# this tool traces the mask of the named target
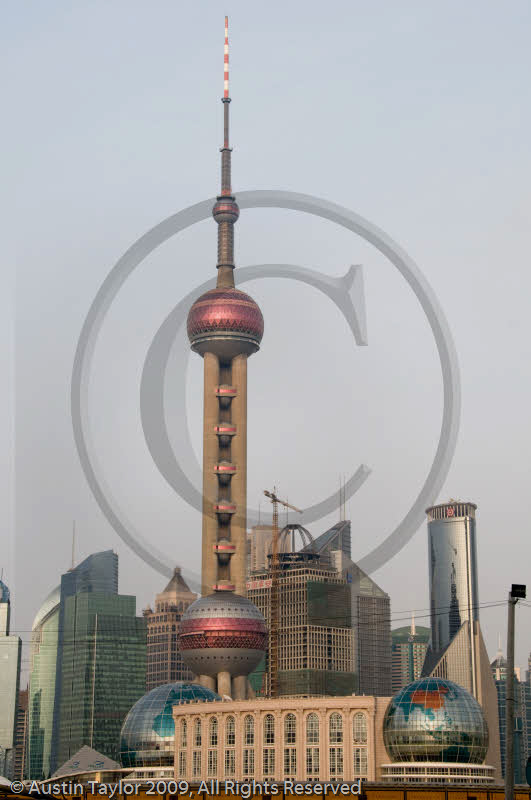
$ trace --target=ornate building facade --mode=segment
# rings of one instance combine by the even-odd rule
[[[179,649],[178,640],[182,616],[191,603],[197,599],[197,595],[191,591],[182,576],[180,568],[176,566],[173,576],[163,591],[156,596],[155,603],[155,609],[148,608],[143,613],[147,626],[147,649],[146,690],[148,691],[162,685],[182,680],[191,680],[193,676],[191,671],[185,666]]]
[[[174,705],[175,735],[175,778],[195,783],[208,779],[279,782],[285,780],[316,782],[351,782],[359,779],[374,781],[380,778],[380,764],[387,760],[383,739],[383,720],[389,698],[349,696],[351,697],[291,698]]]

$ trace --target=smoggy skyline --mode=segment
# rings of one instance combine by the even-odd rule
[[[137,595],[139,613],[166,581],[127,549],[102,516],[82,474],[72,436],[69,393],[73,358],[82,323],[99,287],[118,258],[143,233],[169,215],[218,192],[221,133],[223,14],[229,13],[231,29],[231,113],[234,190],[283,189],[321,196],[361,214],[393,237],[419,265],[438,298],[452,330],[462,375],[462,416],[456,454],[439,502],[455,496],[478,503],[479,603],[504,601],[511,582],[526,583],[531,546],[526,535],[530,396],[530,160],[527,140],[530,9],[526,2],[427,5],[417,2],[391,3],[271,4],[266,12],[231,0],[222,9],[212,2],[181,9],[169,2],[64,5],[53,1],[42,7],[7,5],[2,35],[6,106],[4,130],[6,246],[1,354],[6,378],[2,400],[3,574],[13,591],[14,627],[27,642],[33,618],[43,599],[70,565],[72,519],[77,521],[77,561],[97,550],[113,548],[120,556],[120,591]],[[349,504],[355,561],[361,558],[396,526],[415,498],[429,468],[438,439],[442,405],[441,377],[434,341],[416,298],[387,260],[358,237],[331,224],[292,211],[243,210],[236,231],[236,266],[289,262],[341,277],[351,264],[364,264],[369,347],[356,348],[341,314],[317,291],[288,280],[251,281],[245,287],[259,303],[266,321],[262,349],[249,364],[248,504],[255,507],[272,484],[297,507],[315,503],[364,462],[372,468],[371,476]],[[216,225],[208,219],[169,241],[150,256],[123,287],[110,312],[97,345],[90,393],[92,434],[109,486],[142,535],[186,570],[200,573],[201,515],[178,498],[157,471],[145,443],[139,416],[139,384],[147,351],[158,326],[181,298],[214,273]],[[425,524],[401,553],[372,576],[391,597],[393,628],[406,624],[413,609],[420,624],[429,624]],[[202,364],[193,353],[183,382],[195,455],[201,460]],[[484,608],[480,617],[489,653],[494,656],[499,631],[505,640],[506,609]],[[517,612],[517,663],[524,666],[531,646],[526,630],[529,610],[523,605]],[[337,519],[331,516],[309,527],[316,536]]]

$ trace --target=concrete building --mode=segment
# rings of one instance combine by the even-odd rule
[[[255,573],[264,571],[268,565],[268,556],[271,552],[272,538],[272,526],[259,524],[252,527],[247,534],[248,552],[248,556],[247,577]]]
[[[450,680],[463,687],[474,696],[483,708],[489,729],[489,748],[486,762],[495,768],[496,777],[501,777],[501,767],[497,695],[488,656],[480,628],[476,544],[476,504],[451,500],[449,502],[428,508],[428,542],[431,630],[430,642],[423,668],[423,674]]]
[[[19,691],[15,737],[15,747],[13,776],[15,780],[21,780],[25,777],[27,744],[28,722],[28,689]]]
[[[221,190],[212,211],[218,230],[217,285],[194,302],[188,314],[187,327],[191,348],[204,359],[202,555],[202,597],[188,608],[181,623],[180,646],[184,661],[204,687],[216,690],[222,696],[247,697],[247,676],[263,657],[266,641],[266,629],[262,615],[245,596],[247,551],[246,520],[247,496],[247,358],[258,350],[263,334],[263,318],[259,307],[249,295],[234,287],[234,226],[240,213],[231,186],[231,148],[229,142],[228,25],[226,18],[224,64],[224,134],[221,152]]]
[[[30,674],[28,720],[27,775],[32,778],[43,779],[50,778],[52,773],[51,764],[58,651],[60,587],[56,587],[45,599],[35,617],[32,627],[30,651]]]
[[[9,779],[13,778],[14,764],[18,700],[22,643],[19,636],[10,635],[10,615],[11,611],[10,594],[8,587],[4,582],[0,581],[0,646],[1,650],[0,667],[0,774]]]
[[[354,640],[352,626],[350,587],[345,578],[315,552],[281,553],[278,585],[280,616],[279,642],[278,689],[280,695],[341,695],[353,693],[357,687],[354,659]],[[248,596],[264,616],[269,628],[271,603],[271,576],[268,570],[253,575],[247,583]],[[264,660],[250,678],[253,688],[258,694],[268,695],[270,686],[268,665]]]
[[[420,678],[428,647],[430,632],[428,628],[416,625],[413,617],[411,625],[395,629],[391,632],[392,642],[392,690],[394,695],[409,683]]]
[[[387,758],[382,735],[384,715],[389,698],[359,697],[339,697],[263,699],[183,705],[174,705],[175,735],[175,777],[197,785],[202,779],[231,779],[248,782],[291,780],[305,782],[352,782],[359,778],[373,782],[380,777],[380,766]]]
[[[148,608],[143,613],[147,626],[147,648],[146,691],[168,683],[184,680],[191,680],[193,676],[182,660],[178,640],[182,616],[190,604],[197,599],[197,595],[190,590],[183,577],[179,567],[175,567],[173,576],[163,591],[156,596],[154,610]]]

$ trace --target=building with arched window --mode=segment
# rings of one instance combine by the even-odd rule
[[[361,778],[368,781],[380,780],[380,765],[387,760],[382,733],[384,716],[390,698],[368,696],[328,697],[260,699],[206,703],[201,702],[174,707],[175,730],[179,732],[175,742],[175,778],[197,783],[205,776],[219,780],[231,779],[243,781],[281,781],[285,780],[321,782],[326,781],[349,782]],[[190,729],[197,733],[191,741],[187,733]]]

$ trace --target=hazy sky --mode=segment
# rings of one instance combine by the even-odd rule
[[[2,36],[5,269],[0,350],[5,379],[2,399],[2,567],[13,592],[15,627],[27,641],[35,612],[70,563],[72,519],[78,521],[77,559],[110,546],[120,555],[120,591],[137,594],[139,612],[166,581],[131,553],[108,525],[88,489],[74,446],[68,405],[72,363],[79,332],[96,291],[117,259],[146,230],[180,209],[217,193],[222,126],[223,15],[230,14],[234,189],[285,189],[318,195],[353,209],[386,231],[412,255],[435,290],[453,331],[462,375],[462,421],[456,455],[440,500],[457,497],[477,502],[481,603],[504,600],[511,582],[530,583],[531,543],[528,520],[531,386],[531,273],[530,64],[531,7],[529,2],[383,2],[197,3],[119,1],[68,2],[4,2]],[[243,211],[237,227],[237,264],[294,263],[342,276],[352,262],[365,265],[369,347],[355,348],[341,314],[317,291],[285,280],[257,281],[246,286],[260,304],[267,324],[262,349],[249,364],[249,503],[255,507],[272,484],[302,508],[321,499],[364,461],[374,472],[347,508],[353,523],[353,558],[360,558],[393,529],[412,504],[430,466],[439,433],[442,403],[441,378],[434,342],[418,302],[391,264],[362,240],[329,224],[290,211]],[[91,394],[91,418],[101,466],[114,493],[140,531],[174,562],[199,572],[200,516],[176,497],[155,468],[144,441],[139,415],[139,383],[146,352],[159,325],[184,294],[215,273],[216,225],[209,220],[172,239],[144,262],[119,293],[98,342]],[[426,526],[397,557],[372,577],[391,595],[394,627],[406,623],[413,608],[419,623],[428,624]],[[183,383],[197,456],[201,457],[201,360],[194,355]],[[481,623],[492,655],[506,626],[504,607],[482,610]],[[524,665],[531,647],[531,609],[522,607],[517,614],[517,663]],[[336,519],[329,518],[311,527],[316,536]]]

